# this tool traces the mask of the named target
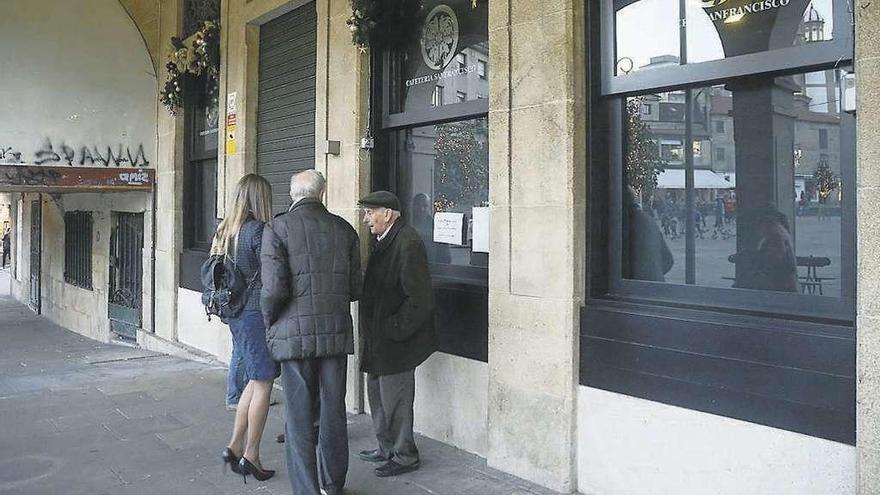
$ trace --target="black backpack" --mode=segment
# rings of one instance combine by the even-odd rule
[[[224,255],[220,254],[210,256],[203,264],[201,268],[201,276],[203,288],[202,300],[209,322],[212,315],[217,315],[225,323],[230,319],[240,315],[248,299],[249,290],[260,275],[259,270],[248,282],[236,265],[235,261]]]

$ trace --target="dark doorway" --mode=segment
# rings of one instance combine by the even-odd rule
[[[37,314],[41,314],[41,256],[42,248],[41,244],[42,224],[42,212],[40,200],[33,200],[31,204],[30,263],[30,282],[29,305],[32,310]]]
[[[109,314],[111,331],[122,338],[135,339],[137,329],[141,327],[142,283],[143,213],[114,213],[114,224],[111,232],[110,245],[110,273]]]

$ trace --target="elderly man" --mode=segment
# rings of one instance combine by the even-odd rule
[[[266,321],[268,347],[273,358],[281,363],[286,407],[286,453],[288,470],[294,493],[299,495],[342,494],[348,469],[348,444],[345,406],[347,355],[353,353],[353,328],[349,303],[361,297],[362,281],[358,236],[352,226],[343,219],[328,212],[321,200],[325,189],[325,178],[317,171],[309,170],[292,176],[290,195],[293,203],[288,212],[276,217],[264,230],[261,255],[262,267],[261,308]],[[318,432],[314,429],[316,401],[320,403],[317,409]],[[321,458],[320,475],[317,463],[316,444]]]
[[[414,370],[437,348],[434,330],[432,289],[425,248],[417,231],[405,223],[401,217],[399,199],[388,191],[378,191],[361,198],[360,203],[364,210],[363,219],[376,239],[372,245],[364,282],[364,294],[360,306],[360,331],[362,351],[361,369],[368,374],[368,393],[378,448],[360,452],[358,457],[369,462],[384,462],[374,473],[380,477],[394,476],[419,469],[419,455],[413,436]]]

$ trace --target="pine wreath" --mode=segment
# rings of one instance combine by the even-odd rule
[[[216,23],[212,21],[205,21],[201,27],[194,33],[191,47],[187,47],[179,37],[172,37],[171,42],[173,49],[169,56],[171,60],[165,65],[168,75],[164,88],[160,92],[160,100],[172,116],[183,106],[184,86],[187,80],[192,80],[202,76],[206,76],[209,96],[212,100],[216,100],[219,88],[219,67],[220,63],[219,44],[219,29]]]

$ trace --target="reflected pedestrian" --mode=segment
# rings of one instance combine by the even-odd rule
[[[627,237],[629,258],[625,276],[631,279],[661,282],[665,281],[665,274],[671,270],[674,260],[663,235],[653,220],[638,205],[635,192],[629,187],[625,195],[625,207],[627,218]]]

